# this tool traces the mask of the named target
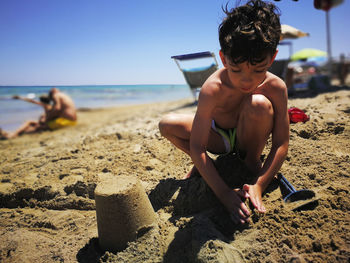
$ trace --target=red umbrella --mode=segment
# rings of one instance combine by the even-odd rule
[[[341,4],[344,1],[342,0],[314,0],[314,7],[317,9],[321,9],[325,11],[329,11],[331,8]]]

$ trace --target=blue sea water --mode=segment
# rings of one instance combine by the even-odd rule
[[[99,86],[57,86],[55,87],[72,97],[75,103],[77,108],[100,108],[117,106],[169,101],[177,100],[191,97],[190,88],[186,85],[101,85]],[[39,115],[43,113],[43,109],[39,106],[34,104],[19,100],[14,100],[11,96],[16,95],[37,99],[40,95],[48,93],[52,86],[0,86],[0,128],[8,131],[12,131],[18,128],[25,120],[37,120]]]

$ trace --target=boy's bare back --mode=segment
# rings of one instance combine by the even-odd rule
[[[74,121],[77,119],[76,110],[75,106],[73,101],[69,96],[55,88],[53,88],[50,92],[54,103],[53,108],[53,110],[51,114],[51,119],[59,117],[61,117]]]

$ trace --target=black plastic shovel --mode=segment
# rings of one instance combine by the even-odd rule
[[[318,204],[318,200],[314,198],[316,195],[314,191],[306,189],[299,190],[297,191],[280,172],[278,176],[279,181],[285,189],[285,194],[283,200],[287,203],[295,202],[296,206],[293,206],[292,210],[295,211],[306,210],[315,208]],[[296,202],[298,201],[303,201],[301,202]]]

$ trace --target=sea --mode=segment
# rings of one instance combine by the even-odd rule
[[[71,97],[78,109],[87,109],[102,108],[129,105],[134,105],[150,103],[173,101],[193,97],[188,85],[87,85],[83,86],[54,86]],[[38,105],[11,98],[15,95],[26,97],[38,100],[41,95],[47,94],[53,86],[0,86],[0,128],[6,131],[14,131],[23,123],[27,120],[37,120],[44,110]]]

